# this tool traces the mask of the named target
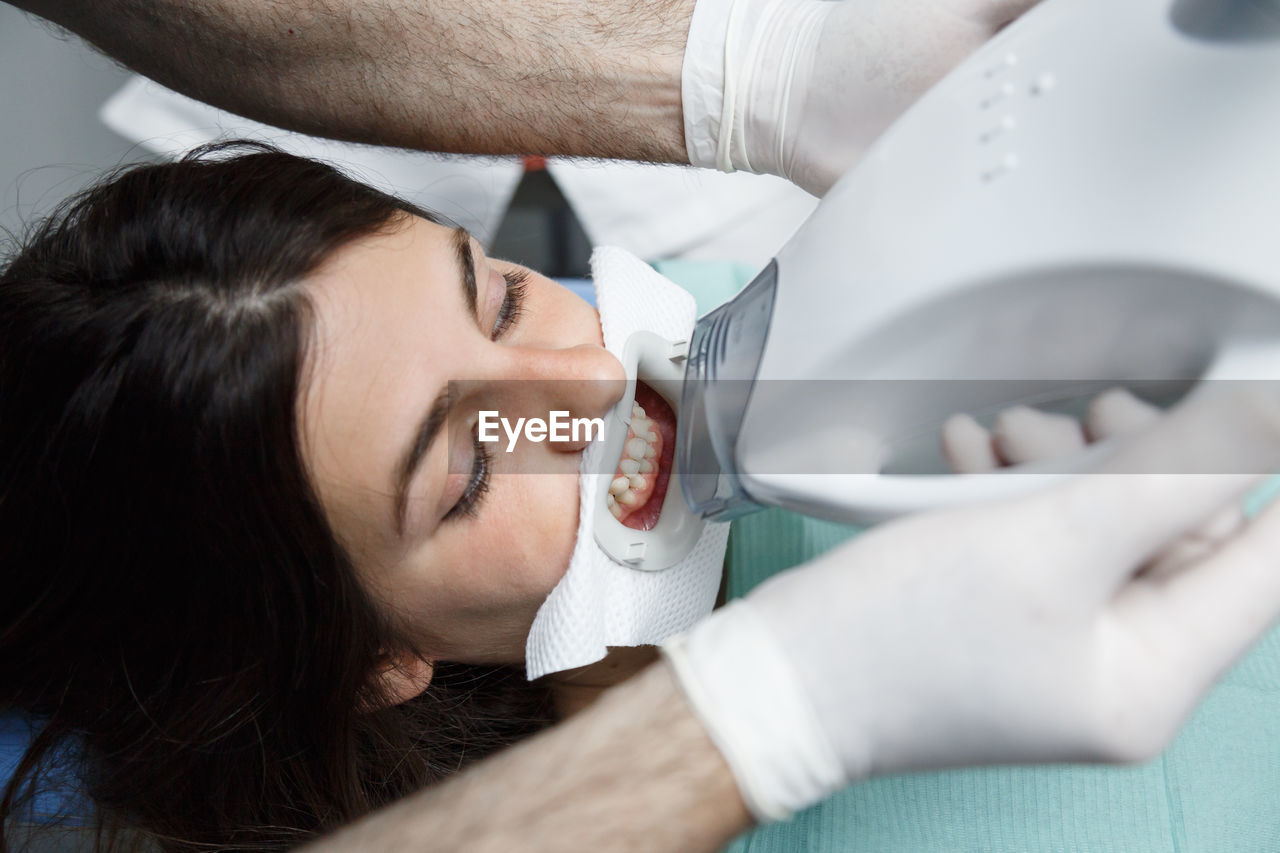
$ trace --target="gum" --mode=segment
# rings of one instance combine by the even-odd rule
[[[635,508],[624,507],[624,514],[620,522],[628,528],[638,530],[650,530],[658,523],[669,484],[675,446],[676,418],[674,412],[664,398],[644,383],[637,381],[634,402],[641,406],[658,431],[656,462],[656,478],[651,474],[646,476],[652,478],[652,482],[642,495],[642,504]],[[622,476],[620,459],[613,476]],[[628,439],[632,434],[629,429]]]

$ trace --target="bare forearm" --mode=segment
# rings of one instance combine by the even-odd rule
[[[665,663],[660,663],[602,697],[594,706],[556,728],[476,767],[447,784],[407,799],[307,848],[312,853],[401,850],[534,851],[546,850],[693,851],[716,849],[749,825],[749,818],[729,769],[688,706]]]
[[[130,67],[184,93],[251,118],[305,132],[357,141],[433,150],[484,153],[542,153],[686,162],[680,100],[680,65],[694,0],[383,0],[374,4],[360,0],[205,0],[14,0],[15,4],[69,28]]]

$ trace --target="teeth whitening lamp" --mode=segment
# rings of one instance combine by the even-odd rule
[[[862,522],[978,498],[1008,495],[1042,480],[1019,469],[985,476],[947,476],[937,446],[940,425],[954,412],[990,413],[1018,402],[1058,409],[1109,386],[1157,381],[1185,387],[1209,377],[1274,378],[1265,355],[1280,342],[1280,0],[1049,0],[1008,28],[927,94],[837,183],[807,223],[738,297],[699,320],[690,343],[679,407],[676,468],[687,507],[703,519],[726,520],[769,504],[838,520]],[[1057,472],[1083,466],[1097,446],[1056,467]]]

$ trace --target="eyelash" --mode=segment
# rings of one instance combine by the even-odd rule
[[[462,495],[445,516],[446,521],[463,517],[475,517],[483,497],[487,494],[490,483],[489,477],[493,459],[489,444],[479,441],[478,424],[473,434],[473,447],[474,459],[471,475]],[[495,341],[504,335],[517,321],[523,312],[523,305],[530,273],[526,270],[510,270],[502,274],[506,284],[506,294],[498,314],[492,336]]]
[[[492,334],[492,339],[496,340],[502,337],[517,321],[523,314],[524,299],[527,291],[527,287],[530,274],[527,270],[510,270],[502,274],[506,284],[506,294],[497,316]]]
[[[479,441],[478,423],[473,432],[473,444],[474,460],[471,475],[464,491],[460,498],[444,517],[445,522],[460,517],[474,517],[483,498],[488,491],[490,483],[489,477],[493,459],[489,444]]]

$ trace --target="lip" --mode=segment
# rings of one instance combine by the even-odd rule
[[[661,395],[641,381],[637,381],[634,402],[644,409],[646,418],[650,420],[658,431],[661,446],[655,460],[656,469],[651,476],[652,482],[640,495],[641,500],[632,506],[623,508],[623,514],[619,521],[623,526],[636,530],[650,530],[657,524],[669,484],[675,447],[676,417],[672,408]],[[614,477],[625,476],[621,469],[622,458],[615,467]]]

